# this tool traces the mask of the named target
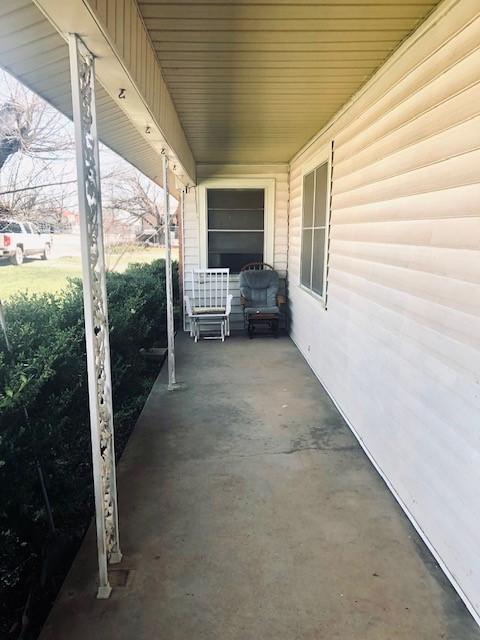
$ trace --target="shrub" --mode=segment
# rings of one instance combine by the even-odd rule
[[[0,637],[18,620],[30,592],[29,616],[37,619],[30,625],[34,636],[48,600],[54,596],[56,579],[66,572],[65,557],[71,557],[89,523],[93,508],[93,493],[82,292],[81,282],[73,279],[62,294],[19,295],[8,304],[6,311],[11,354],[0,336],[0,534]],[[164,296],[165,284],[165,262],[160,260],[148,265],[132,265],[123,273],[107,274],[115,434],[117,456],[121,453],[156,375],[146,370],[138,349],[165,341],[166,307]],[[56,529],[55,537],[51,532],[38,469],[43,473]],[[178,288],[174,292],[178,300]]]

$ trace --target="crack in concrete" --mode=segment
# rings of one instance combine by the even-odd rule
[[[234,453],[221,456],[215,456],[209,459],[220,460],[234,458],[249,458],[266,456],[285,455],[289,455],[305,451],[316,451],[320,453],[342,452],[358,450],[358,446],[352,445],[354,446],[345,446],[325,448],[320,448],[316,446],[294,447],[290,449],[277,451],[265,451],[253,453],[239,454]]]

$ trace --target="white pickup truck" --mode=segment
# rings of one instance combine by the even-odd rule
[[[51,234],[41,233],[34,224],[27,222],[22,222],[12,219],[0,218],[0,258],[9,258],[13,265],[22,265],[25,256],[39,255],[45,260],[50,259],[53,241]]]

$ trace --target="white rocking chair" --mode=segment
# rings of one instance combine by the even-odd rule
[[[211,328],[218,325],[219,331],[219,336],[203,336],[207,339],[220,339],[224,341],[226,336],[230,336],[230,317],[232,296],[229,292],[229,269],[196,269],[191,272],[191,288],[190,295],[184,295],[186,310],[190,323],[190,335],[197,343],[201,335],[202,326]]]

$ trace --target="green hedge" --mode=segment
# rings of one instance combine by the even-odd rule
[[[93,499],[82,294],[81,281],[72,281],[62,294],[20,295],[9,302],[6,311],[9,337],[13,352],[8,354],[3,338],[0,334],[0,534],[0,638],[17,624],[28,597],[29,604],[24,615],[30,627],[29,637],[33,637],[75,550],[89,523],[93,507]],[[138,349],[165,342],[165,262],[160,260],[148,265],[132,265],[122,274],[107,274],[115,433],[117,456],[121,453],[153,382],[156,373],[146,368]],[[39,477],[39,462],[44,475],[57,533],[51,535]]]

